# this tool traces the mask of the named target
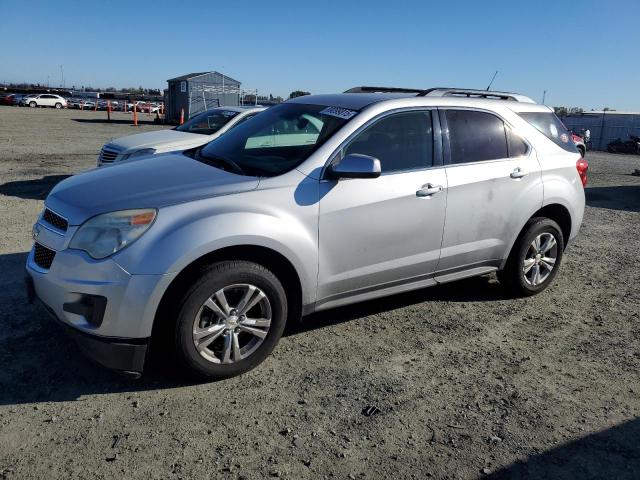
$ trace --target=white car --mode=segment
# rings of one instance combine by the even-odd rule
[[[52,94],[40,94],[27,97],[22,100],[25,104],[33,108],[38,107],[53,107],[58,109],[65,108],[67,104],[66,100],[62,97],[58,95]]]
[[[169,129],[132,135],[113,140],[103,146],[98,157],[97,166],[99,167],[126,160],[136,159],[155,154],[184,150],[197,147],[208,143],[238,125],[266,109],[265,107],[218,107],[201,113],[190,119],[182,125]]]

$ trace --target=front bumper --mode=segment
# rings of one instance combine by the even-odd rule
[[[95,260],[82,251],[63,248],[57,251],[49,270],[41,269],[34,261],[34,248],[29,254],[26,265],[27,289],[32,289],[32,296],[38,298],[54,318],[67,329],[85,354],[101,364],[113,369],[130,372],[142,372],[157,307],[164,292],[175,275],[131,275],[119,266],[113,259]],[[46,232],[38,238],[39,243],[47,238]],[[92,298],[101,302],[91,303]]]
[[[53,309],[36,296],[32,277],[28,275],[26,279],[27,295],[32,301],[36,299],[43,305],[45,309],[61,328],[73,339],[85,356],[106,367],[120,372],[137,379],[143,371],[149,343],[149,338],[140,339],[105,337],[99,337],[70,326],[58,318]]]

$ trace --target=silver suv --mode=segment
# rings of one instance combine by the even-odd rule
[[[287,322],[294,322],[311,312],[496,271],[501,281],[518,295],[532,295],[545,289],[556,275],[566,246],[576,237],[583,217],[586,165],[563,125],[548,108],[515,94],[455,89],[414,90],[359,87],[342,94],[303,96],[273,107],[204,146],[86,172],[59,183],[45,201],[45,208],[33,229],[35,244],[27,259],[27,289],[72,333],[85,353],[104,365],[137,376],[142,372],[149,347],[172,356],[187,371],[204,378],[227,377],[245,372],[262,362],[278,343]]]

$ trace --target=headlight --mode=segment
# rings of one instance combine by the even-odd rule
[[[122,155],[121,160],[125,160],[142,156],[149,155],[153,155],[156,151],[155,149],[151,148],[146,148],[148,149],[143,149],[132,152],[134,153],[126,154]]]
[[[132,243],[148,230],[156,218],[157,209],[136,209],[119,211],[98,215],[86,221],[77,231],[69,244],[69,248],[84,250],[93,258],[100,259],[108,257]]]

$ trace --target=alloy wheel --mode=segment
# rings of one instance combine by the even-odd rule
[[[248,284],[233,284],[219,290],[206,300],[198,311],[193,322],[192,337],[195,348],[204,359],[217,364],[227,364],[236,363],[248,357],[258,349],[268,334],[272,318],[272,312],[271,305],[267,296],[261,289],[254,285]]]
[[[558,256],[558,248],[557,241],[553,234],[548,232],[544,232],[535,237],[526,252],[522,267],[522,271],[526,284],[533,286],[537,286],[545,282],[554,269]]]

